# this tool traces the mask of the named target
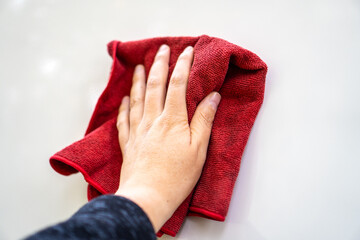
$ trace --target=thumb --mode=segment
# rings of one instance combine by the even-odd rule
[[[206,153],[213,123],[217,109],[219,103],[221,98],[220,94],[217,92],[212,92],[207,96],[203,99],[197,107],[190,124],[191,136],[191,141],[202,149]]]

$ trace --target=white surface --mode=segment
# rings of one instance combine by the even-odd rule
[[[17,239],[48,225],[67,218],[86,202],[86,185],[79,174],[71,177],[60,176],[49,167],[48,158],[55,152],[82,137],[98,97],[106,85],[111,62],[106,52],[106,42],[115,39],[125,41],[157,36],[196,35],[204,34],[220,37],[249,49],[259,55],[269,66],[264,103],[256,122],[243,157],[242,165],[226,222],[222,223],[193,217],[188,219],[176,239],[244,239],[249,240],[360,239],[360,108],[360,2],[356,0],[322,1],[257,0],[253,1],[156,1],[120,1],[0,0],[0,151],[1,155],[0,180],[1,197],[0,212],[0,239]]]

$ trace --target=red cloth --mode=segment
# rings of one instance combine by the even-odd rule
[[[221,39],[204,35],[197,37],[163,37],[127,42],[112,41],[108,45],[108,51],[114,60],[108,84],[98,101],[84,138],[72,144],[54,155],[50,159],[51,166],[60,174],[67,175],[80,171],[88,183],[88,196],[89,200],[101,194],[114,193],[118,187],[122,156],[118,141],[116,123],[118,108],[123,97],[130,94],[134,67],[138,64],[144,64],[147,76],[155,55],[161,44],[168,44],[171,50],[169,76],[173,70],[178,57],[185,47],[189,45],[194,46],[194,60],[189,79],[186,98],[189,119],[189,123],[199,102],[212,91],[217,91],[221,94],[222,98],[217,111],[208,148],[207,158],[200,179],[192,192],[159,231],[158,237],[165,233],[175,237],[187,215],[199,216],[219,221],[224,221],[230,202],[233,189],[239,170],[242,154],[255,119],[263,100],[264,89],[267,66],[261,59],[252,52]]]

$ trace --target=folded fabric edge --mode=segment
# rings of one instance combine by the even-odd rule
[[[176,235],[176,234],[175,232],[170,230],[166,228],[161,228],[159,232],[155,234],[158,236],[156,237],[161,237],[164,233],[173,237],[177,236]]]
[[[50,164],[55,171],[63,175],[69,175],[73,173],[80,172],[81,172],[84,177],[85,181],[87,182],[91,185],[98,191],[103,194],[107,194],[108,192],[90,177],[88,174],[82,167],[75,163],[63,157],[56,154],[50,158]],[[70,167],[71,168],[75,169],[70,173],[69,172]]]
[[[225,221],[225,217],[219,214],[206,210],[202,208],[191,206],[189,208],[188,216],[195,216],[202,217],[218,221]]]

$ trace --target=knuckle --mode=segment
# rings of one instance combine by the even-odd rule
[[[149,120],[144,120],[144,119],[140,122],[139,127],[140,127],[144,130],[147,131],[152,127],[153,123],[153,121]]]
[[[162,117],[161,121],[162,125],[167,126],[173,125],[172,124],[172,120],[171,116],[165,116],[163,117]]]
[[[168,115],[165,115],[161,117],[161,121],[160,121],[162,126],[166,129],[168,129],[172,128],[172,127],[174,124],[174,116],[170,115],[166,114]]]
[[[167,131],[175,130],[175,129],[179,130],[180,128],[185,126],[188,127],[188,121],[184,117],[179,115],[175,113],[165,112],[163,112],[163,113],[159,119],[159,124]]]
[[[141,102],[142,100],[142,98],[137,96],[138,97],[132,97],[130,103],[130,108],[131,108],[135,106]]]
[[[124,124],[126,123],[126,119],[124,117],[120,116],[117,120],[117,127],[119,127]]]
[[[183,76],[179,74],[173,74],[171,78],[170,83],[175,86],[181,85],[185,84],[186,80],[186,77]]]
[[[167,104],[167,108],[170,109],[178,109],[179,107],[178,103],[172,98],[169,98],[166,104]]]
[[[206,127],[211,128],[213,123],[211,115],[209,113],[202,111],[200,111],[198,117],[201,119],[199,119],[202,124]]]
[[[160,78],[156,76],[150,76],[148,79],[147,83],[147,87],[151,88],[156,87],[160,85]]]

